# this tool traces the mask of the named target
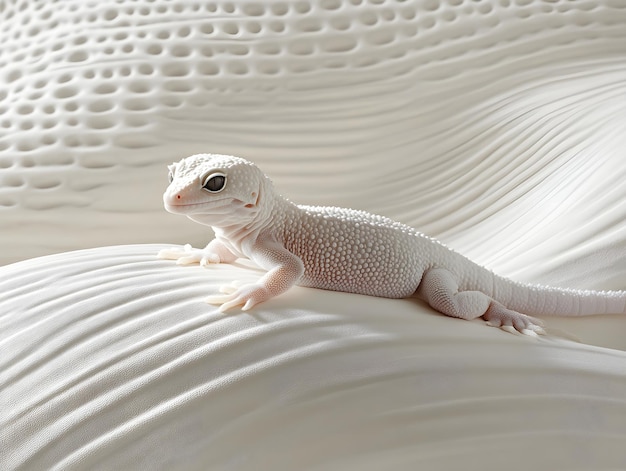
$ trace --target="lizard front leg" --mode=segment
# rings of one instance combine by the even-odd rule
[[[160,250],[157,258],[177,260],[177,264],[184,265],[199,263],[204,267],[210,264],[227,263],[231,263],[237,259],[237,256],[230,251],[222,242],[217,239],[212,239],[204,249],[193,248],[190,244],[186,244],[182,249],[177,247]]]
[[[418,288],[417,294],[428,302],[430,306],[440,312],[449,316],[470,320],[481,317],[486,320],[488,325],[499,327],[509,332],[517,332],[527,335],[545,334],[539,320],[521,313],[511,310],[493,300],[485,294],[479,291],[458,291],[458,284],[455,277],[450,271],[440,268],[432,268],[425,272]]]
[[[248,310],[258,303],[265,301],[290,289],[300,278],[304,272],[304,266],[300,258],[290,252],[277,242],[273,241],[257,241],[249,251],[249,257],[261,267],[269,270],[258,282],[241,286],[233,286],[223,287],[221,291],[228,294],[209,296],[205,301],[211,304],[221,304],[219,311],[224,312],[236,306],[242,306],[242,310]]]

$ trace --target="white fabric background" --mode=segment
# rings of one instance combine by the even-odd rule
[[[260,273],[247,263],[210,268],[180,267],[153,256],[163,244],[207,243],[210,231],[162,210],[167,163],[195,152],[231,153],[253,160],[270,175],[281,192],[298,203],[348,206],[380,213],[411,224],[500,273],[519,280],[593,289],[626,289],[626,60],[626,5],[618,1],[389,1],[207,2],[129,2],[0,2],[0,253],[0,268],[0,469],[338,469],[626,469],[626,393],[625,321],[619,316],[578,319],[545,319],[554,334],[538,341],[441,316],[414,300],[388,300],[298,288],[247,313],[220,314],[201,299],[232,279],[255,279]],[[583,345],[560,337],[577,336]]]

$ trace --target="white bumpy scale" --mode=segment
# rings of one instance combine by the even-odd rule
[[[344,208],[299,206],[276,194],[270,180],[252,163],[237,157],[199,153],[170,166],[170,184],[163,196],[165,208],[171,213],[182,214],[199,223],[211,226],[217,237],[203,249],[166,249],[159,253],[160,258],[177,259],[179,263],[229,263],[240,257],[250,258],[268,272],[256,283],[242,286],[233,285],[221,288],[224,294],[208,298],[207,302],[220,304],[222,312],[239,305],[246,310],[258,303],[283,293],[295,284],[304,286],[390,298],[403,298],[416,294],[443,314],[469,320],[482,317],[491,325],[531,335],[544,332],[539,321],[530,315],[584,315],[626,312],[626,291],[603,292],[563,289],[517,283],[499,276],[410,227],[381,216]]]

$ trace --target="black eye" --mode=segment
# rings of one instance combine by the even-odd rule
[[[220,173],[216,173],[208,176],[204,181],[202,188],[210,192],[215,192],[213,193],[219,192],[224,189],[226,182],[226,176]]]
[[[169,183],[173,183],[172,182],[174,178],[173,172],[171,170],[168,174],[168,177]]]

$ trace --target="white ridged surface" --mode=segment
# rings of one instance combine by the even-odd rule
[[[145,245],[104,248],[45,257],[5,267],[0,300],[0,411],[0,469],[102,469],[367,470],[444,469],[509,470],[621,469],[625,461],[626,353],[547,338],[537,340],[438,315],[415,300],[393,300],[298,288],[247,313],[222,314],[200,300],[228,279],[254,280],[260,272],[243,266],[179,267],[153,257],[161,246]]]
[[[430,0],[209,1],[64,1],[0,0],[0,264],[69,249],[132,242],[206,243],[210,235],[200,226],[165,213],[160,204],[170,161],[198,152],[233,153],[257,162],[283,193],[299,203],[350,206],[396,218],[442,240],[474,260],[519,280],[579,288],[626,289],[626,3],[619,0]],[[387,300],[297,288],[248,314],[220,315],[199,300],[228,280],[255,278],[258,272],[237,267],[183,268],[155,259],[156,245],[105,248],[35,259],[0,268],[0,469],[244,469],[248,470],[449,469],[625,469],[626,371],[624,353],[550,338],[537,341],[437,315],[413,301]],[[624,317],[548,320],[548,328],[560,328],[587,343],[626,350]]]

